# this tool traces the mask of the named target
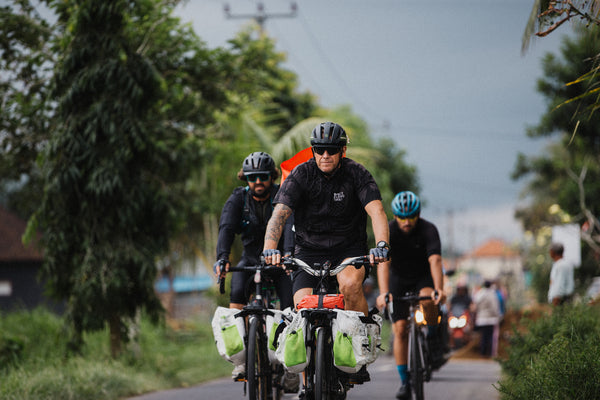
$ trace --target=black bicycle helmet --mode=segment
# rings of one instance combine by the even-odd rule
[[[411,191],[404,191],[397,194],[394,198],[391,204],[393,213],[396,216],[400,218],[411,218],[419,215],[421,205],[419,197]]]
[[[341,147],[347,145],[347,136],[345,131],[339,124],[331,122],[324,122],[316,126],[313,130],[311,136],[311,146],[334,146]]]
[[[264,152],[253,152],[244,159],[242,168],[244,176],[245,175],[260,173],[269,173],[274,175],[276,170],[274,161],[270,155]]]

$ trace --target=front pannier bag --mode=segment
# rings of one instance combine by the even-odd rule
[[[227,308],[218,306],[212,320],[212,327],[216,345],[219,353],[223,358],[237,366],[245,363],[245,348],[244,341],[245,331],[244,318],[235,316],[241,310]]]

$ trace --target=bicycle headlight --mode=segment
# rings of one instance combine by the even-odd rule
[[[418,324],[425,324],[425,320],[424,315],[422,309],[418,309],[415,313],[415,320],[417,323]]]

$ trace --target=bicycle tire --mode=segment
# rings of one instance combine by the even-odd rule
[[[421,357],[421,346],[419,333],[417,324],[412,320],[410,336],[411,334],[410,359],[410,377],[412,390],[416,400],[424,400],[423,387],[423,361]]]
[[[328,383],[330,378],[328,373],[327,342],[327,334],[325,329],[321,327],[316,330],[315,334],[316,338],[316,342],[314,358],[315,367],[314,382],[314,400],[326,400],[329,398],[328,393]]]
[[[250,317],[249,323],[248,340],[247,365],[248,398],[252,400],[266,400],[269,398],[270,386],[270,380],[271,376],[265,337],[262,322],[258,317]]]
[[[279,365],[274,366],[272,371],[273,377],[272,385],[273,389],[273,400],[280,400],[284,397],[283,381],[285,372],[283,366],[279,364]]]

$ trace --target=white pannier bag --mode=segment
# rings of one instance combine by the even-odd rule
[[[334,364],[340,370],[347,373],[355,373],[359,371],[363,365],[368,364],[372,358],[370,354],[370,341],[367,329],[367,325],[361,321],[361,317],[365,318],[362,312],[343,310],[336,310],[337,316],[332,321],[333,354]]]
[[[371,321],[366,322],[366,326],[367,334],[369,340],[368,345],[367,364],[374,362],[377,358],[379,354],[381,347],[381,329],[383,320],[381,316],[377,314],[375,314],[370,317]]]
[[[244,343],[245,329],[244,317],[234,317],[241,310],[227,308],[218,306],[212,320],[212,327],[216,345],[220,356],[237,366],[245,363],[245,345]]]
[[[280,363],[283,364],[286,370],[292,373],[299,373],[303,371],[309,363],[311,354],[310,347],[308,350],[305,342],[306,338],[307,321],[304,317],[302,311],[294,314],[292,321],[283,330],[279,336],[277,349],[275,350],[275,354]]]

